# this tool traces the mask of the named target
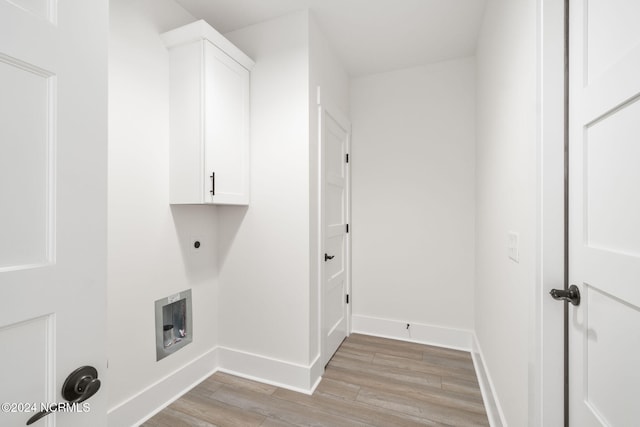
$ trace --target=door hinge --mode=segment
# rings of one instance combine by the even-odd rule
[[[346,159],[346,163],[349,163],[349,154],[347,153],[345,157]]]
[[[346,304],[349,304],[349,294],[346,294]]]
[[[349,233],[349,224],[346,224],[346,233]]]

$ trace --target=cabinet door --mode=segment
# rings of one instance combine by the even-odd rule
[[[204,114],[204,175],[205,183],[203,200],[208,203],[223,204],[249,204],[249,71],[207,40],[204,44],[205,53],[204,80],[205,91]]]

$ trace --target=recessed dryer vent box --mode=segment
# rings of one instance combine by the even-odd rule
[[[192,314],[191,289],[155,301],[156,354],[158,361],[177,351],[186,345],[192,342],[193,335],[192,320]]]

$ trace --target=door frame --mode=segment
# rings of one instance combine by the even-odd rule
[[[567,0],[560,2],[553,0],[537,0],[537,96],[538,100],[537,129],[537,234],[536,278],[529,318],[530,365],[528,399],[530,426],[565,425],[564,404],[565,362],[563,356],[566,336],[564,328],[564,306],[551,298],[548,292],[553,288],[565,288],[567,265],[566,222],[565,159],[566,131],[566,29],[565,17]]]
[[[341,124],[345,124],[348,132],[346,147],[346,151],[350,156],[352,135],[351,122],[345,114],[325,97],[321,96],[321,87],[317,87],[318,141],[318,203],[317,207],[318,223],[318,244],[317,248],[318,260],[318,320],[319,342],[319,357],[321,361],[325,353],[325,347],[326,341],[323,334],[324,310],[323,286],[324,282],[324,262],[320,259],[324,253],[325,222],[324,208],[325,194],[324,196],[325,163],[324,154],[325,150],[323,137],[324,115],[326,113],[332,116]],[[351,254],[351,237],[352,233],[351,212],[351,157],[345,169],[346,181],[346,222],[349,226],[349,230],[346,234],[345,275],[345,282],[346,292],[349,296],[349,301],[347,305],[346,322],[346,333],[347,337],[351,334],[352,320]],[[325,366],[321,366],[323,372]]]

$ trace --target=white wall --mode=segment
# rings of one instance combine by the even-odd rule
[[[473,319],[474,229],[475,66],[473,57],[455,60],[353,79],[351,85],[351,113],[353,130],[352,163],[353,314],[356,330],[365,322],[382,319],[394,322],[383,334],[456,346],[454,342],[443,341],[433,332],[441,328],[445,337],[452,330],[466,331],[467,340],[456,345],[469,348]],[[406,323],[416,324],[411,328],[429,330],[419,337],[405,329]]]
[[[225,208],[220,210],[220,240],[221,324],[225,325],[220,334],[220,345],[235,352],[274,360],[283,366],[290,365],[307,372],[307,385],[299,384],[308,389],[317,380],[320,347],[319,343],[318,222],[318,125],[316,91],[318,86],[344,111],[348,110],[348,76],[310,13],[305,10],[224,35],[257,62],[251,77],[252,190],[251,203],[248,208]],[[270,379],[269,375],[255,371],[254,376]]]
[[[536,1],[532,0],[514,2],[507,0],[490,0],[487,5],[477,51],[477,112],[476,213],[476,258],[475,323],[477,337],[491,381],[506,424],[514,426],[528,425],[528,389],[530,316],[535,305],[533,300],[536,274],[536,176],[536,112],[537,69],[536,46]],[[519,233],[520,262],[516,263],[507,258],[507,235],[510,230]]]
[[[251,199],[249,207],[225,207],[219,210],[220,254],[219,263],[221,288],[220,293],[220,344],[225,348],[304,366],[310,362],[309,284],[309,60],[308,13],[301,12],[245,28],[225,35],[256,62],[251,77]]]
[[[185,366],[215,347],[217,338],[216,208],[192,206],[169,207],[169,74],[168,53],[159,37],[160,33],[193,21],[193,17],[171,0],[112,1],[110,5],[109,87],[108,264],[109,408],[116,408],[152,385]],[[193,291],[193,342],[170,356],[156,363],[154,301],[189,288]],[[197,253],[191,249],[190,237],[197,237],[203,243]],[[151,402],[152,407],[164,402]]]
[[[307,11],[298,13],[231,33],[228,37],[257,62],[252,74],[252,199],[249,207],[168,206],[169,83],[168,54],[158,35],[195,19],[171,0],[118,1],[111,2],[110,79],[109,218],[109,328],[110,424],[134,424],[149,415],[206,373],[220,368],[307,391],[315,380],[309,368],[318,355],[318,289],[311,257],[317,256],[317,237],[312,224],[316,221],[317,123],[314,86],[323,85],[347,111],[348,78]],[[155,362],[154,301],[188,288],[193,289],[194,342],[161,361]],[[195,237],[203,243],[197,252],[190,245]]]

